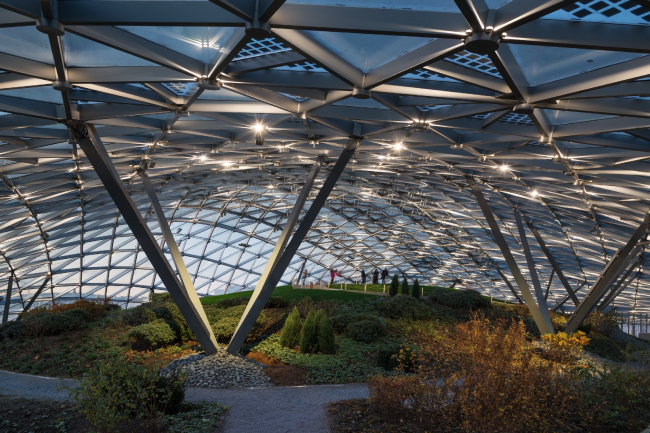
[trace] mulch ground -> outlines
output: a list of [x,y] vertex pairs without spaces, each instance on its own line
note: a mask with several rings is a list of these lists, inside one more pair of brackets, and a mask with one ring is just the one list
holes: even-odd
[[0,395],[0,429],[0,433],[21,433],[26,432],[58,433],[62,432],[71,433],[86,433],[92,429],[85,419],[76,412],[71,402],[66,402],[43,399],[34,400]]
[[386,423],[378,416],[371,409],[367,399],[351,399],[330,403],[328,408],[329,412],[329,422],[332,433],[373,433],[378,432],[401,433],[422,433],[422,429],[403,423]]
[[264,369],[264,372],[276,386],[293,386],[304,385],[308,374],[308,370],[302,367],[291,365],[284,365],[278,358],[271,358],[260,352],[250,352],[246,357],[267,365]]

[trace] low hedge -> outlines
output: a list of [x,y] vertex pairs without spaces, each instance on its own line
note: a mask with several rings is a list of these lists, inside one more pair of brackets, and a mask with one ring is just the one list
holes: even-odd
[[128,333],[128,337],[141,341],[151,348],[155,348],[172,343],[177,340],[177,335],[169,324],[163,319],[157,319],[147,323],[133,327]]
[[371,320],[362,320],[349,324],[345,333],[347,337],[359,342],[368,343],[373,342],[386,335],[386,330],[380,321],[375,318]]
[[481,308],[490,307],[491,303],[489,299],[481,295],[477,291],[469,289],[471,290],[434,290],[428,297],[433,301],[451,308],[463,309],[467,309],[471,310]]
[[397,319],[420,320],[425,320],[431,317],[431,310],[425,304],[409,295],[396,295],[396,296],[385,299],[380,308],[381,314],[388,318]]

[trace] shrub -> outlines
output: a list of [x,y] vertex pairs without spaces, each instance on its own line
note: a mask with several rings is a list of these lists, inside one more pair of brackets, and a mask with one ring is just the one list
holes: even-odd
[[22,322],[13,320],[6,323],[0,326],[0,339],[14,339],[23,336],[24,326]]
[[401,295],[386,299],[385,299],[380,308],[380,312],[386,317],[395,319],[424,320],[430,318],[431,312],[427,306],[418,300],[406,295]]
[[172,301],[171,295],[168,293],[152,293],[151,295],[150,302],[165,302]]
[[146,323],[132,328],[128,333],[128,337],[144,342],[149,348],[155,348],[174,342],[177,338],[176,334],[165,320],[161,319],[156,319],[149,323]]
[[318,321],[318,347],[320,351],[325,354],[333,354],[336,352],[334,330],[330,321],[326,314],[322,313]]
[[317,351],[318,343],[318,325],[316,321],[316,314],[313,309],[308,313],[302,328],[302,333],[301,338],[299,342],[299,349],[301,353],[314,353]]
[[293,348],[299,343],[300,339],[300,335],[302,327],[302,322],[297,308],[295,307],[288,316],[282,329],[280,343],[284,347]]
[[441,289],[439,290],[434,290],[429,296],[431,300],[438,303],[452,308],[465,309],[471,310],[484,307],[488,307],[491,305],[490,300],[484,297],[474,290],[447,290]]
[[79,329],[85,326],[90,320],[90,315],[86,311],[78,309],[73,309],[56,314],[49,312],[45,312],[29,316],[23,320],[23,332],[25,336],[33,337],[50,336]]
[[95,430],[104,433],[118,431],[120,425],[134,417],[144,419],[147,423],[150,431],[158,431],[157,419],[160,413],[175,413],[179,411],[185,394],[185,377],[175,371],[166,377],[160,376],[158,370],[126,362],[124,358],[99,364],[97,370],[85,375],[80,381],[78,387],[69,391],[80,412],[89,420]]
[[540,337],[547,344],[542,348],[543,358],[560,363],[571,363],[578,357],[583,348],[589,341],[584,332],[579,331],[569,335],[563,332],[559,332],[555,334],[545,334]]
[[409,289],[409,285],[407,280],[406,277],[404,277],[401,286],[401,294],[405,295],[409,295],[410,291]]
[[346,336],[356,341],[367,343],[374,342],[386,334],[386,330],[379,320],[374,319],[372,320],[362,320],[349,324],[346,330]]
[[397,295],[398,294],[399,282],[399,278],[397,274],[394,274],[391,283],[389,287],[389,296],[392,297]]
[[399,369],[406,372],[410,372],[414,371],[414,351],[407,345],[394,344],[384,347],[379,347],[376,358],[377,362],[377,366],[389,371]]
[[246,305],[250,300],[250,298],[246,297],[236,297],[238,298],[225,299],[218,302],[215,306],[218,308],[227,308],[235,306]]
[[331,322],[333,327],[336,334],[344,334],[349,324],[359,321],[364,320],[374,320],[378,319],[375,316],[367,314],[344,314],[340,315],[331,317]]
[[273,309],[280,308],[282,307],[284,303],[284,299],[282,297],[278,296],[271,296],[264,307]]
[[26,312],[20,313],[20,317],[25,318],[47,312],[57,314],[73,310],[83,310],[89,315],[87,320],[96,320],[105,317],[109,311],[120,307],[117,305],[110,303],[110,298],[106,298],[102,299],[94,299],[90,300],[86,299],[80,299],[73,302],[65,303],[59,302],[49,303],[43,306],[34,308]]
[[583,324],[583,326],[589,326],[591,330],[606,335],[610,335],[618,326],[620,319],[619,315],[613,308],[603,313],[602,311],[598,310],[593,311],[587,318]]
[[411,294],[414,298],[419,299],[421,295],[421,288],[418,279],[415,279],[414,284],[413,282],[412,290]]
[[597,355],[612,361],[619,362],[626,362],[626,345],[611,338],[603,334],[594,332],[589,337],[589,343],[583,348],[586,350]]
[[296,300],[290,304],[290,307],[295,307],[298,309],[301,318],[306,318],[310,310],[323,310],[329,317],[336,308],[336,303],[329,301],[320,301],[316,302],[312,301],[310,297],[305,297],[296,302]]
[[212,330],[217,341],[224,343],[228,342],[232,337],[241,319],[230,317],[225,317],[217,322],[211,325]]
[[175,303],[171,302],[166,302],[163,306],[155,308],[152,310],[158,318],[166,320],[167,322],[177,335],[177,339],[181,341],[186,341],[193,338],[194,336],[186,320]]

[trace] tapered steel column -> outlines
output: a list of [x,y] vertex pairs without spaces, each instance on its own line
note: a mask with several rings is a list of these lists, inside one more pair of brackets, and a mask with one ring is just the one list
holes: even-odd
[[628,257],[641,238],[647,231],[650,224],[650,215],[646,214],[643,221],[623,248],[617,252],[604,269],[585,297],[569,319],[566,326],[566,332],[571,333],[576,331],[583,321],[591,312],[611,285],[616,277],[620,275],[621,269],[627,262]]
[[520,304],[524,303],[523,301],[510,282],[507,277],[503,272],[498,266],[495,266],[495,268],[506,284],[507,286],[513,294]]
[[185,318],[203,349],[208,354],[213,354],[217,352],[218,346],[196,291],[183,286],[180,282],[130,196],[125,190],[122,182],[96,131],[94,126],[77,121],[66,121],[68,128],[90,162],[127,224],[174,301]]
[[552,270],[546,290],[544,296],[545,300],[548,300],[548,297],[553,280],[553,278],[555,274],[555,270]]
[[5,300],[4,311],[3,313],[2,324],[6,323],[8,319],[10,307],[10,302],[12,294],[13,278],[13,272],[11,272],[9,277],[6,295]]
[[[634,269],[636,267],[642,262],[643,258],[641,257],[633,264],[625,274],[621,277],[617,283],[610,292],[601,303],[598,308],[598,309],[602,311],[633,281],[636,276],[625,282]],[[625,283],[622,287],[620,286]]]
[[171,255],[182,282],[186,290],[196,291],[193,283],[177,245],[156,194],[152,185],[144,169],[141,173],[142,181],[146,192],[151,202],[165,242]]
[[311,181],[306,182],[297,200],[281,235],[253,294],[234,334],[227,348],[228,353],[234,354],[238,352],[258,317],[290,263],[337,182],[344,169],[358,147],[361,137],[350,137],[349,142],[332,169],[320,190],[296,231],[287,246],[288,240],[300,214],[317,173],[315,166],[310,175]]
[[533,284],[534,289],[541,315],[546,324],[547,328],[553,330],[553,326],[550,317],[545,297],[540,284],[534,260],[532,256],[523,225],[520,213],[515,210],[514,213],[516,222],[520,236],[520,240],[524,251],[529,270],[530,278]]
[[[42,292],[51,278],[51,275],[48,275],[45,280],[36,292],[32,297],[28,303],[23,309],[23,313],[29,310],[35,301]],[[18,316],[17,320],[21,320],[21,316]]]
[[498,245],[519,288],[526,304],[531,312],[541,334],[545,334],[554,333],[553,327],[548,324],[533,297],[527,282],[523,276],[517,264],[486,200],[476,182],[473,178],[467,176],[467,180],[478,202],[492,232],[493,237]]
[[568,293],[570,297],[576,306],[580,303],[578,299],[560,268],[557,262],[538,231],[530,222],[526,222],[529,228],[535,237],[540,246],[540,247],[545,254],[549,262]]
[[[553,309],[553,311],[557,311],[558,308],[562,308],[562,311],[564,311],[563,307],[562,307],[570,298],[567,294]],[[579,283],[575,290],[572,292],[577,293],[587,284],[587,281],[582,281],[584,282]]]

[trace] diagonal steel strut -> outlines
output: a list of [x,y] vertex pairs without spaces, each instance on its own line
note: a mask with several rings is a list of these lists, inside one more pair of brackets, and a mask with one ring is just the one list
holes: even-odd
[[[272,254],[234,334],[227,348],[228,353],[237,354],[240,348],[272,293],[311,227],[334,187],[347,164],[355,152],[361,140],[361,137],[350,137],[348,144],[335,164],[287,246],[289,238],[313,183],[312,175],[314,170],[310,173],[310,181],[306,182],[296,202],[285,227]],[[286,250],[283,245],[287,245]]]
[[173,270],[130,196],[126,191],[120,178],[94,127],[79,121],[67,121],[66,124],[71,134],[80,146],[126,222],[168,291],[188,323],[202,347],[207,354],[213,354],[217,352],[218,346],[196,291],[183,286],[176,276]]
[[471,177],[467,177],[467,180],[491,229],[493,236],[501,251],[528,307],[536,323],[541,334],[555,333],[549,319],[547,323],[547,321],[534,299],[527,282],[523,276],[496,221],[496,220],[487,202],[475,180]]

